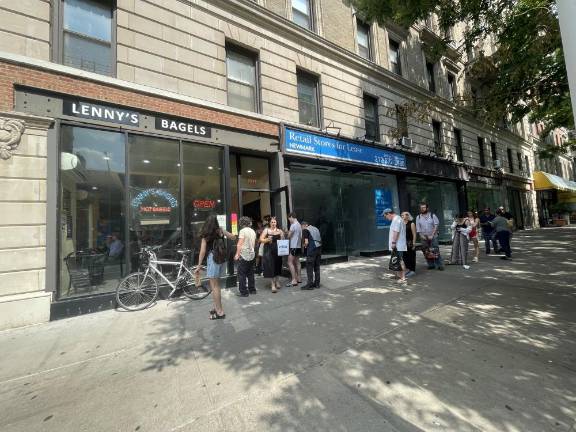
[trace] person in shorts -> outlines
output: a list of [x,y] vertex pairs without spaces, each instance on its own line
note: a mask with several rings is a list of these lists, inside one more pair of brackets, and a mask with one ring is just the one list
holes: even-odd
[[402,258],[403,254],[407,251],[406,230],[406,226],[402,218],[391,209],[389,208],[384,210],[383,214],[386,219],[391,222],[389,234],[389,251],[397,253],[401,261],[401,271],[395,272],[399,283],[405,284],[407,280],[405,276],[406,268]]
[[256,242],[256,232],[251,228],[252,224],[251,218],[244,216],[239,219],[240,228],[236,252],[234,259],[238,264],[237,273],[239,284],[239,292],[237,295],[241,297],[247,297],[251,294],[256,294],[254,271],[254,262],[256,254],[255,248]]
[[301,268],[299,258],[301,253],[302,241],[302,228],[297,218],[296,214],[292,212],[289,214],[288,219],[290,223],[290,228],[287,234],[287,238],[289,239],[289,255],[287,259],[291,277],[291,281],[286,285],[287,287],[296,286],[301,282]]

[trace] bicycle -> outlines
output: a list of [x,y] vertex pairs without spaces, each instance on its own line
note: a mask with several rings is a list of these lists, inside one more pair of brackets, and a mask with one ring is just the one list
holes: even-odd
[[[158,282],[167,284],[172,288],[168,296],[169,299],[179,288],[186,297],[194,300],[199,300],[205,298],[211,293],[210,289],[197,282],[194,274],[198,266],[190,268],[186,265],[189,255],[193,252],[189,250],[176,250],[182,257],[181,261],[169,260],[158,260],[156,253],[160,246],[142,248],[139,254],[147,261],[138,272],[131,273],[120,281],[116,290],[116,301],[124,310],[133,311],[145,309],[155,302],[159,294],[159,286]],[[171,281],[158,265],[176,267],[178,271],[175,279]],[[205,269],[205,265],[199,268]]]

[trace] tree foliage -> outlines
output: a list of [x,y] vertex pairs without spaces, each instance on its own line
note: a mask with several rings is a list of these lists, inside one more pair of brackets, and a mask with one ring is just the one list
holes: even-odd
[[[487,121],[497,125],[506,116],[514,123],[528,115],[531,122],[543,122],[545,134],[558,127],[574,128],[574,122],[560,32],[554,0],[349,0],[361,16],[384,25],[390,21],[408,27],[424,20],[432,13],[436,13],[441,27],[447,29],[458,23],[466,23],[463,41],[439,40],[446,50],[450,42],[455,43],[463,51],[491,39],[495,44],[496,50],[488,55],[482,54],[467,66],[467,75],[481,86],[481,98],[478,102]],[[576,142],[572,141],[561,149],[552,147],[546,148],[542,155],[547,156],[576,147]]]

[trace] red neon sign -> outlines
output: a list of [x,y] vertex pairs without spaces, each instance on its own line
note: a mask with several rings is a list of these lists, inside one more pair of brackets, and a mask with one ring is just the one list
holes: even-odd
[[197,209],[212,209],[216,207],[216,201],[214,200],[208,200],[210,199],[204,200],[198,199],[193,201],[193,207]]

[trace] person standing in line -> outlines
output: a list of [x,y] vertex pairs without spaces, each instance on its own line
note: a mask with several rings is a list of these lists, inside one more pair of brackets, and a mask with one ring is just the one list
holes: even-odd
[[495,254],[498,252],[498,247],[497,242],[495,236],[495,232],[490,222],[494,220],[495,215],[491,213],[491,208],[485,208],[482,214],[479,219],[482,230],[482,237],[485,242],[485,251],[488,256],[491,252],[491,242]]
[[312,290],[315,288],[320,288],[320,266],[322,246],[322,239],[319,229],[307,222],[303,221],[301,225],[303,230],[302,233],[306,257],[307,284],[301,287],[301,290]]
[[406,233],[407,251],[403,256],[403,260],[407,270],[406,277],[411,277],[416,275],[416,245],[415,247],[417,233],[415,225],[412,215],[408,212],[402,212],[401,216],[406,226]]
[[480,250],[478,236],[478,228],[481,224],[476,211],[468,211],[467,216],[465,220],[466,224],[470,229],[469,236],[470,241],[473,243],[474,249],[474,256],[472,262],[477,263],[479,260],[479,252]]
[[416,219],[416,230],[420,237],[422,242],[423,252],[428,264],[428,269],[432,269],[445,270],[439,248],[438,231],[439,225],[439,221],[436,215],[430,212],[427,203],[420,203],[420,213]]
[[[210,312],[210,320],[224,319],[226,316],[223,309],[221,298],[221,291],[219,283],[219,279],[225,266],[225,258],[222,261],[219,256],[215,258],[215,251],[218,255],[222,254],[225,256],[225,251],[220,250],[223,242],[223,237],[234,240],[236,236],[220,228],[217,219],[216,215],[210,215],[207,219],[202,228],[200,233],[201,241],[201,245],[198,260],[198,266],[195,271],[197,279],[200,274],[200,267],[205,257],[207,264],[207,275],[211,288],[214,307]],[[222,242],[218,244],[215,242]]]
[[462,265],[465,270],[469,269],[468,260],[469,235],[472,229],[470,225],[470,221],[462,215],[458,215],[452,223],[451,228],[453,231],[453,240],[451,254],[449,263],[452,264]]
[[264,244],[263,259],[263,277],[271,279],[271,292],[275,294],[280,287],[279,277],[282,270],[282,257],[278,255],[277,241],[284,238],[284,234],[282,230],[278,228],[276,217],[271,217],[269,223],[269,227],[265,228],[262,233],[259,241]]
[[384,217],[391,222],[389,234],[389,249],[392,253],[396,252],[400,260],[401,265],[401,269],[399,272],[395,272],[399,283],[403,284],[407,282],[405,275],[406,267],[403,258],[405,252],[407,252],[406,231],[406,226],[402,218],[395,213],[392,209],[387,208],[383,212]]
[[298,222],[296,214],[293,212],[289,214],[288,219],[290,223],[290,228],[287,234],[287,238],[289,239],[289,254],[287,260],[289,269],[291,276],[291,280],[285,287],[297,286],[301,282],[301,268],[299,258],[302,246],[302,228],[300,223]]
[[257,252],[255,262],[255,273],[259,275],[262,273],[262,265],[263,245],[259,240],[262,233],[264,229],[263,222],[259,220],[256,224],[256,244],[255,248]]
[[237,295],[241,297],[247,297],[251,294],[256,294],[254,270],[255,251],[256,235],[255,231],[251,228],[252,222],[251,218],[243,216],[239,221],[240,229],[236,249],[236,253],[234,258],[238,263],[237,272],[239,283],[239,292]]
[[500,258],[506,260],[511,259],[511,253],[510,242],[511,230],[509,226],[509,221],[504,215],[503,209],[497,209],[496,216],[493,221],[490,222],[491,226],[495,229],[497,238],[499,243],[502,250],[506,255]]

